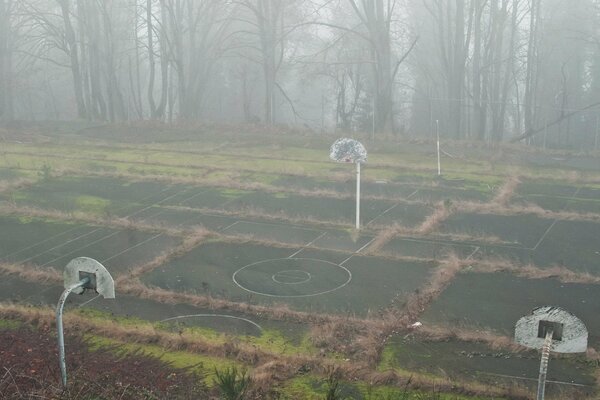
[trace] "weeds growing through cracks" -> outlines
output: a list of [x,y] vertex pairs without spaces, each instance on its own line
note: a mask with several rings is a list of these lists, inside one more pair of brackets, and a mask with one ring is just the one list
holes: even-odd
[[221,370],[215,370],[215,382],[220,390],[224,400],[242,400],[250,385],[251,379],[245,370],[240,371],[234,366]]

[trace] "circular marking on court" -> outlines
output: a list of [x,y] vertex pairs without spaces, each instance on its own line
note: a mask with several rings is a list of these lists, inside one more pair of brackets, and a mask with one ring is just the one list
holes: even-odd
[[293,285],[294,284],[302,284],[308,282],[312,279],[312,275],[306,271],[298,270],[285,270],[276,273],[272,275],[272,280],[277,283]]
[[232,280],[237,286],[246,291],[258,295],[281,298],[296,298],[318,296],[338,290],[349,284],[352,279],[351,271],[341,265],[328,261],[309,258],[280,258],[259,261],[244,266],[233,273]]
[[223,314],[191,314],[187,315],[183,315],[167,318],[160,321],[161,323],[166,322],[179,321],[177,320],[196,318],[219,318],[233,320],[241,321],[250,325],[258,329],[259,333],[263,331],[263,329],[260,325],[253,321],[248,319],[231,315]]

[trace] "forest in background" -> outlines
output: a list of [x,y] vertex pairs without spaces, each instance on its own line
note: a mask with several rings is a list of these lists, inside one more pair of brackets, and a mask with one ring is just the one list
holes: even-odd
[[519,140],[537,147],[598,150],[600,123],[600,0],[17,0],[0,0],[0,120],[85,120],[118,123],[151,120],[169,123],[214,121],[296,126],[317,131],[371,132],[422,138],[434,138],[437,132],[446,139],[498,142]]

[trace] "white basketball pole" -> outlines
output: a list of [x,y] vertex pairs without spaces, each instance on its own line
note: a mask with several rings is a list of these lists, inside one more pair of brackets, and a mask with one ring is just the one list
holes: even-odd
[[540,363],[540,367],[538,383],[537,400],[544,400],[545,392],[545,388],[548,365],[549,358],[552,345],[553,330],[548,330],[546,333],[544,344],[542,348],[542,354]]
[[357,177],[356,196],[356,229],[359,230],[360,228],[360,162],[356,162],[357,170]]
[[441,167],[440,148],[439,129],[439,120],[436,120],[436,127],[437,147],[437,162],[438,172],[438,176],[441,176]]

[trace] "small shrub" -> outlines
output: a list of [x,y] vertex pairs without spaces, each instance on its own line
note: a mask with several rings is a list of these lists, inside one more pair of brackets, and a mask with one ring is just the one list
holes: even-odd
[[233,366],[220,371],[215,369],[215,382],[221,392],[222,399],[227,400],[242,400],[250,384],[251,380],[246,371],[245,370],[239,371]]

